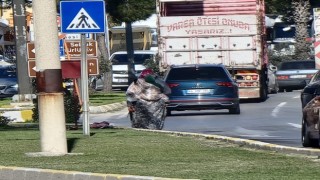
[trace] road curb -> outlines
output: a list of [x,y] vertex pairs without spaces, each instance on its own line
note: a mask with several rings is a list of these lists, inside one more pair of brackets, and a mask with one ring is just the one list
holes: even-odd
[[312,156],[320,156],[320,149],[308,148],[298,148],[267,143],[259,141],[236,138],[218,135],[201,134],[197,133],[182,132],[172,131],[155,130],[141,129],[134,129],[140,131],[145,131],[161,133],[171,134],[179,136],[185,136],[202,137],[208,139],[218,140],[221,141],[237,144],[241,146],[245,146],[257,149],[267,150],[279,152],[289,154],[298,154]]
[[107,174],[95,173],[91,173],[72,171],[55,170],[45,169],[30,168],[14,167],[10,167],[0,166],[0,179],[7,180],[15,180],[19,179],[28,180],[85,180],[83,179],[90,180],[181,180],[183,179],[166,178],[147,176],[122,175],[118,174]]
[[[32,113],[33,115],[32,109],[35,107],[16,107],[12,108],[0,108],[1,117],[2,116],[4,116],[9,118],[13,121],[11,122],[26,122],[32,120]],[[126,101],[124,101],[122,102],[109,104],[105,105],[97,106],[89,106],[89,112],[92,114],[97,114],[120,110],[127,106]]]

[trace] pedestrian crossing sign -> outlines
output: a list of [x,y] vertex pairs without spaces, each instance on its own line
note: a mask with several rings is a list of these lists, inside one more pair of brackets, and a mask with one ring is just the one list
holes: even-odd
[[105,13],[105,2],[100,0],[94,0],[92,1],[61,1],[60,4],[61,27],[61,32],[64,33],[105,33],[106,16]]

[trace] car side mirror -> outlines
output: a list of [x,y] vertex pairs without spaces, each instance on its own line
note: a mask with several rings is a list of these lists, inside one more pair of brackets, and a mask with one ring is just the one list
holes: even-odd
[[270,70],[275,71],[277,71],[277,67],[275,66],[270,66],[270,68],[269,66]]

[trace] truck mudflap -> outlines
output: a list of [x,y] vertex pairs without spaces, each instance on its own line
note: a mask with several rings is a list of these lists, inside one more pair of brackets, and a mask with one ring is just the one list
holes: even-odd
[[239,98],[241,99],[245,99],[260,98],[260,89],[258,88],[251,88],[245,87],[247,88],[241,88],[240,86],[239,91]]

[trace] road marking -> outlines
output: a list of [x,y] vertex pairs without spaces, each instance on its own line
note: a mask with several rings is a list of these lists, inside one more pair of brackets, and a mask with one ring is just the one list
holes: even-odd
[[289,125],[294,127],[297,128],[301,129],[302,126],[299,124],[292,123],[288,123]]
[[301,98],[300,97],[300,95],[296,96],[294,96],[293,99]]
[[254,130],[246,129],[242,127],[236,127],[235,131],[239,137],[244,137],[261,138],[269,138],[273,137],[274,138],[278,136],[272,136],[268,135],[268,131],[260,130]]
[[279,112],[281,107],[285,105],[287,102],[283,102],[281,103],[274,108],[271,114],[273,117],[277,117],[277,116]]

